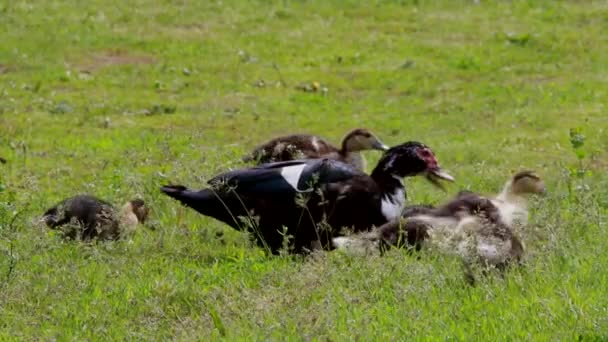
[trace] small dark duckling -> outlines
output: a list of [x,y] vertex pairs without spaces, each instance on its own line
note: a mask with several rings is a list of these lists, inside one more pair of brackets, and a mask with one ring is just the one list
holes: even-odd
[[105,201],[89,195],[80,195],[65,199],[45,212],[42,219],[49,228],[56,229],[66,226],[67,229],[62,229],[66,237],[73,239],[80,238],[83,240],[89,240],[95,238],[102,240],[114,240],[132,233],[136,228],[137,224],[145,222],[149,214],[149,209],[141,199],[136,199],[129,201],[118,211],[109,203]]
[[384,151],[390,149],[367,129],[354,129],[344,137],[341,148],[337,148],[322,138],[314,135],[304,134],[297,134],[275,138],[255,148],[251,154],[243,157],[243,161],[255,161],[259,164],[300,159],[325,158],[341,161],[351,165],[360,170],[364,170],[366,165],[363,157],[360,152],[366,150],[374,149]]
[[0,158],[0,164],[6,164],[7,162],[7,160],[5,158],[1,157]]

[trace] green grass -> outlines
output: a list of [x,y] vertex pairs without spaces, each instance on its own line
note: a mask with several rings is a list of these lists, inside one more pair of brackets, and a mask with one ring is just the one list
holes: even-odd
[[[0,155],[9,161],[0,168],[0,340],[217,339],[285,340],[604,340],[608,338],[608,238],[606,223],[608,203],[608,128],[605,105],[607,101],[608,5],[600,1],[371,1],[363,4],[353,1],[185,1],[62,1],[0,2]],[[466,286],[459,260],[427,251],[414,256],[395,249],[383,257],[361,257],[332,253],[313,258],[267,256],[239,232],[186,209],[159,193],[158,186],[171,181],[201,188],[210,176],[241,165],[238,158],[258,143],[277,134],[305,131],[319,134],[337,143],[343,134],[357,126],[370,128],[389,145],[417,139],[431,145],[442,166],[458,178],[446,195],[421,180],[407,180],[410,203],[439,202],[463,187],[482,192],[496,192],[514,169],[535,168],[546,180],[551,196],[533,204],[530,227],[522,233],[528,250],[525,267],[510,271],[505,278],[490,275],[474,287]],[[84,191],[118,203],[140,194],[152,205],[152,229],[140,229],[131,240],[91,245],[64,241],[35,222],[43,211],[62,198]],[[586,143],[576,151],[570,144],[569,128],[580,128]],[[320,82],[328,92],[309,93],[296,89],[299,84]],[[372,167],[379,155],[371,151],[365,155]]]

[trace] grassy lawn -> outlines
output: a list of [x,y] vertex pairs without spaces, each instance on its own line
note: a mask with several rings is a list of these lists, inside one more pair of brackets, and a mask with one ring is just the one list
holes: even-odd
[[[608,119],[605,106],[608,101],[608,3],[600,1],[324,1],[57,1],[5,1],[0,3],[0,156],[9,162],[0,165],[0,340],[211,340],[449,340],[608,340]],[[239,156],[275,134],[310,131],[337,143],[349,129],[366,126],[390,146],[415,139],[432,146],[442,166],[458,179],[444,194],[418,178],[406,180],[410,203],[438,203],[464,188],[489,193],[498,191],[514,170],[532,168],[545,178],[550,195],[532,204],[530,226],[520,233],[527,247],[526,264],[504,276],[489,275],[472,288],[465,283],[460,260],[428,250],[415,255],[394,249],[382,258],[330,253],[309,258],[268,256],[233,229],[182,207],[158,191],[160,184],[179,183],[198,188],[216,173],[243,166]],[[127,241],[93,244],[64,241],[37,222],[41,214],[60,199],[79,193],[91,193],[117,204],[140,195],[152,206],[152,222]],[[581,147],[569,133],[573,128],[585,137]],[[370,170],[380,155],[371,151],[366,154]],[[319,91],[305,92],[301,86],[319,82]]]

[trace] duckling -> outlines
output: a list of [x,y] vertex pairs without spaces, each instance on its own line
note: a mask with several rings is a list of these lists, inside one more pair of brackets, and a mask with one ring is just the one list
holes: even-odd
[[136,229],[138,224],[144,223],[147,219],[151,210],[147,207],[142,199],[134,199],[125,203],[122,207],[118,215],[119,219],[119,223],[122,227],[120,231],[120,236],[127,236],[133,234]]
[[324,139],[315,135],[301,134],[297,134],[275,138],[266,143],[255,148],[251,154],[243,157],[243,161],[257,161],[258,164],[281,161],[286,161],[298,159],[321,158],[326,158],[341,161],[351,165],[360,170],[364,170],[366,166],[365,160],[360,151],[373,149],[385,151],[390,148],[383,143],[372,133],[368,130],[359,128],[351,131],[344,138],[340,149],[332,145]]
[[501,268],[513,261],[520,261],[524,252],[524,245],[515,233],[516,227],[527,225],[527,195],[546,193],[544,182],[532,171],[522,171],[515,174],[505,185],[500,193],[492,197],[487,197],[468,191],[462,191],[453,199],[439,207],[420,205],[406,208],[400,218],[389,222],[375,229],[373,233],[357,237],[342,237],[333,239],[334,246],[341,249],[358,248],[367,244],[378,248],[382,251],[391,246],[420,249],[425,240],[444,252],[460,255],[468,260],[476,259],[487,265],[492,265]]
[[528,219],[527,198],[529,194],[546,194],[546,188],[544,183],[540,177],[533,171],[525,170],[517,173],[505,184],[501,192],[492,199],[492,203],[499,208],[501,217],[504,223],[508,226],[512,226],[518,224],[523,226],[527,224]]
[[489,200],[471,192],[461,191],[454,199],[437,208],[430,205],[410,205],[403,210],[400,218],[391,221],[381,226],[371,233],[361,235],[355,238],[368,242],[354,241],[353,237],[340,237],[334,238],[333,243],[337,248],[371,250],[366,244],[380,247],[381,251],[391,246],[401,247],[405,246],[414,247],[419,250],[423,241],[429,237],[428,230],[432,227],[430,223],[421,220],[430,216],[436,225],[444,225],[457,224],[459,219],[462,219],[469,215],[482,215],[492,222],[499,222],[499,211]]
[[49,228],[54,229],[66,226],[63,230],[65,236],[72,239],[80,238],[84,240],[89,240],[95,238],[102,240],[114,240],[133,232],[136,228],[137,224],[142,223],[146,220],[149,214],[149,209],[141,199],[136,199],[129,201],[117,212],[115,208],[109,203],[105,201],[89,195],[79,195],[65,199],[46,211],[43,215],[42,219]]
[[500,193],[493,197],[486,197],[470,192],[462,192],[455,198],[439,208],[429,209],[421,214],[415,214],[408,217],[406,223],[391,222],[379,228],[384,243],[388,245],[398,245],[402,243],[415,246],[426,240],[439,245],[443,249],[450,249],[460,255],[470,257],[478,257],[485,265],[503,266],[514,260],[520,260],[524,252],[524,245],[514,233],[517,229],[526,225],[528,220],[527,196],[533,194],[544,194],[546,190],[544,183],[534,172],[525,170],[517,173],[507,182]]
[[433,152],[429,147],[419,142],[407,142],[389,149],[380,160],[370,176],[348,164],[330,159],[309,159],[271,163],[252,168],[232,171],[216,176],[208,182],[212,187],[197,191],[178,185],[167,185],[160,188],[162,192],[204,215],[212,217],[238,230],[246,230],[252,233],[260,246],[267,247],[273,253],[278,253],[285,238],[283,231],[292,237],[291,246],[297,253],[318,245],[331,250],[331,237],[344,226],[357,231],[365,231],[399,217],[404,206],[406,195],[402,178],[423,175],[430,180],[441,179],[453,181],[452,177],[440,168]]

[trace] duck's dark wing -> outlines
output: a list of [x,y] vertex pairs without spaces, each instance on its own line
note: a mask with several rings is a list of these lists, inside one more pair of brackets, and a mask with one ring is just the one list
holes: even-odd
[[295,160],[303,158],[321,158],[321,156],[334,152],[338,152],[338,149],[322,138],[318,136],[307,134],[294,134],[289,136],[278,137],[258,146],[249,154],[242,158],[243,161],[255,161],[258,163],[268,163],[276,161],[286,161]]
[[267,193],[278,193],[308,192],[319,186],[325,184],[344,181],[357,176],[365,175],[363,172],[347,164],[329,159],[307,159],[264,164],[260,166],[252,168],[232,171],[219,175],[207,182],[214,187],[234,187],[237,192],[242,193],[260,194]]
[[292,135],[284,136],[275,138],[263,144],[256,147],[250,154],[243,157],[243,161],[255,161],[259,163],[268,163],[274,161],[283,161],[297,159],[293,156],[302,151],[310,148],[311,135],[303,134],[294,134]]

